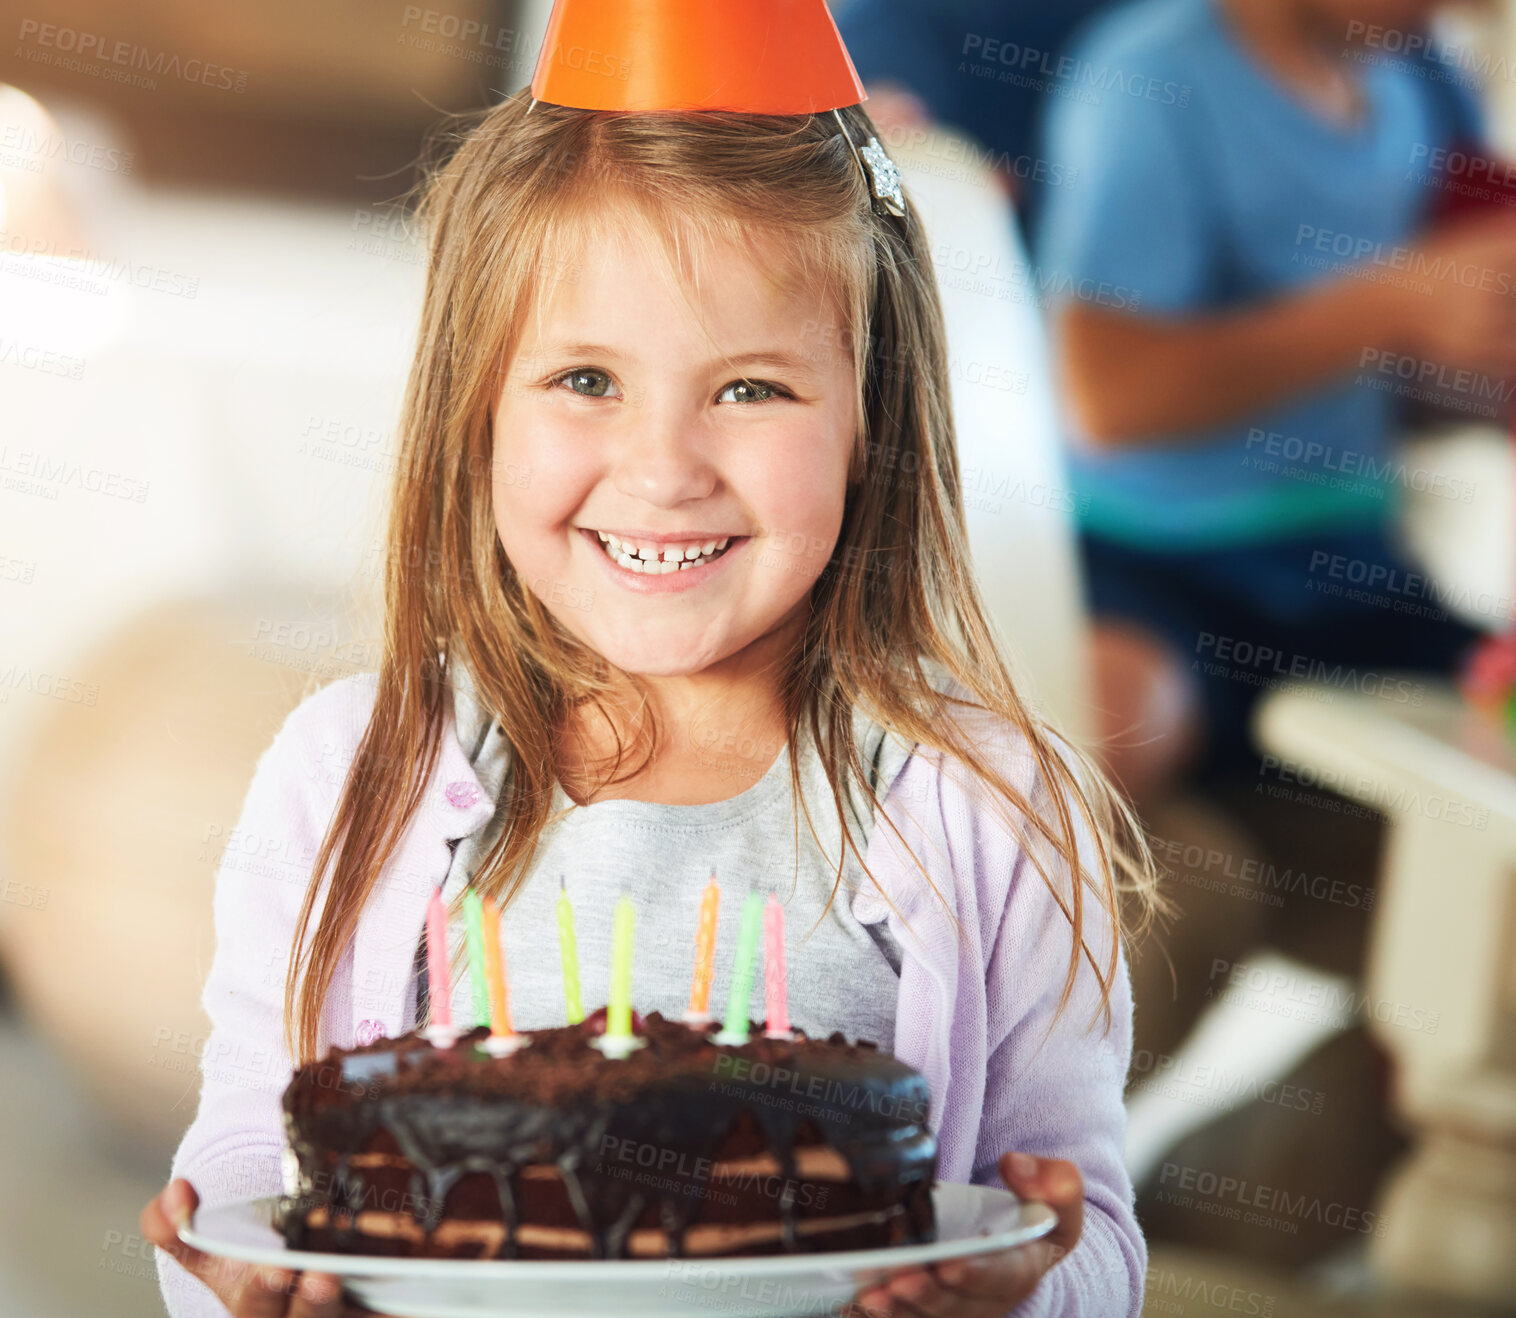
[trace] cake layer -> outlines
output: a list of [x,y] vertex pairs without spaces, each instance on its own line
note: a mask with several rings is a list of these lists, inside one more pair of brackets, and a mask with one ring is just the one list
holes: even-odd
[[[407,1213],[363,1211],[341,1229],[333,1229],[329,1210],[318,1206],[309,1212],[305,1225],[307,1249],[392,1255],[484,1259],[507,1257],[543,1260],[593,1259],[593,1236],[579,1228],[522,1223],[516,1228],[514,1255],[506,1255],[507,1227],[498,1219],[446,1219],[429,1234]],[[627,1234],[624,1255],[629,1258],[668,1257],[676,1243],[682,1243],[683,1258],[784,1253],[782,1223],[775,1221],[730,1223],[703,1223],[685,1228],[681,1239],[658,1227],[637,1227]],[[872,1248],[921,1241],[919,1213],[912,1203],[899,1203],[888,1208],[802,1220],[795,1228],[805,1250]],[[352,1239],[355,1233],[364,1243],[363,1249],[340,1249],[337,1242]]]
[[865,1043],[764,1039],[756,1026],[749,1044],[731,1047],[654,1012],[640,1027],[648,1045],[623,1059],[608,1058],[592,1047],[593,1023],[533,1032],[531,1045],[504,1059],[479,1048],[488,1031],[474,1030],[449,1049],[437,1049],[416,1033],[333,1054],[297,1072],[284,1096],[285,1125],[294,1165],[279,1221],[292,1247],[451,1257],[662,1257],[850,1248],[934,1239],[929,1193],[936,1161],[923,1077]]

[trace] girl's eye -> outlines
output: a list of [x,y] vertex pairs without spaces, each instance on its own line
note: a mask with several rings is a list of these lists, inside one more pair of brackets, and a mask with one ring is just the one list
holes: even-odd
[[[566,381],[570,382],[570,390],[583,397],[602,397],[607,396],[603,385],[609,385],[609,376],[602,371],[592,368],[576,368],[557,377],[549,383],[555,387]],[[578,382],[587,380],[591,382],[591,388],[584,390],[578,388]],[[597,388],[596,384],[603,386]]]
[[746,391],[746,397],[732,400],[739,402],[763,402],[775,397],[790,397],[787,390],[768,382],[742,379],[729,384],[722,390],[722,396],[734,389]]

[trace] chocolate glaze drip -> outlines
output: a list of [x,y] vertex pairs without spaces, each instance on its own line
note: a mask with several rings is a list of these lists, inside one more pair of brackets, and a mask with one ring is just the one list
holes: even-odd
[[849,1044],[839,1032],[827,1039],[766,1040],[755,1022],[745,1046],[715,1045],[714,1025],[700,1032],[655,1012],[639,1023],[648,1046],[622,1059],[606,1058],[588,1043],[600,1029],[594,1016],[577,1025],[531,1032],[532,1044],[507,1058],[494,1058],[479,1046],[489,1032],[482,1026],[462,1036],[452,1049],[436,1049],[417,1032],[348,1050],[334,1049],[323,1061],[298,1068],[282,1099],[286,1136],[300,1168],[298,1192],[281,1199],[277,1220],[291,1247],[302,1247],[309,1210],[325,1206],[337,1249],[360,1253],[373,1248],[354,1225],[370,1189],[364,1168],[351,1161],[378,1146],[394,1148],[411,1166],[409,1216],[429,1235],[442,1223],[446,1194],[470,1171],[492,1176],[505,1238],[491,1257],[518,1257],[518,1230],[525,1219],[519,1174],[526,1166],[555,1166],[576,1223],[590,1237],[594,1258],[625,1257],[628,1235],[652,1206],[674,1256],[687,1254],[685,1238],[702,1202],[697,1183],[719,1159],[770,1153],[780,1164],[780,1250],[816,1249],[797,1233],[797,1147],[825,1145],[843,1155],[856,1191],[886,1197],[901,1219],[888,1227],[897,1243],[935,1239],[929,1194],[935,1171],[936,1142],[927,1125],[928,1089],[920,1073],[868,1043]]

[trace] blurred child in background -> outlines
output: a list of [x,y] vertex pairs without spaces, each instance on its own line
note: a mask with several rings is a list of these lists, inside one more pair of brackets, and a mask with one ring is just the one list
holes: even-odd
[[[1393,533],[1398,505],[1409,487],[1477,498],[1437,472],[1407,470],[1394,451],[1399,411],[1417,393],[1404,379],[1463,378],[1463,403],[1509,397],[1516,349],[1516,219],[1500,206],[1438,225],[1444,151],[1485,138],[1469,54],[1433,37],[1431,0],[1139,0],[1093,20],[1070,50],[1087,94],[1060,97],[1049,107],[1040,154],[1077,172],[1078,185],[1050,192],[1034,240],[1063,397],[1095,641],[1096,697],[1105,761],[1153,828],[1180,787],[1197,785],[1244,816],[1282,864],[1343,878],[1350,858],[1371,884],[1378,826],[1355,827],[1339,813],[1269,803],[1248,723],[1261,694],[1290,680],[1325,680],[1344,693],[1405,703],[1417,687],[1384,676],[1396,669],[1449,674],[1477,632],[1442,609]],[[1344,974],[1357,972],[1369,909],[1291,900],[1274,909],[1192,885],[1172,890],[1185,915],[1170,941],[1173,970],[1158,956],[1137,958],[1137,1049],[1172,1050],[1204,1003],[1213,969],[1266,942]],[[1240,858],[1258,845],[1242,831],[1210,853]],[[1393,593],[1353,590],[1372,575]]]
[[1052,319],[1084,515],[1083,538],[1099,637],[1101,701],[1114,741],[1108,759],[1139,801],[1188,766],[1234,767],[1248,759],[1247,714],[1261,687],[1225,652],[1243,641],[1312,660],[1445,670],[1473,634],[1460,624],[1348,601],[1330,591],[1333,557],[1410,570],[1390,531],[1409,476],[1392,462],[1397,399],[1376,367],[1387,354],[1503,377],[1516,363],[1516,222],[1503,210],[1431,235],[1423,227],[1436,197],[1425,164],[1439,148],[1482,138],[1479,107],[1454,66],[1427,58],[1382,59],[1363,41],[1373,33],[1419,32],[1437,6],[1427,0],[1144,0],[1096,22],[1075,55],[1085,65],[1128,75],[1093,99],[1062,99],[1051,109],[1044,152],[1079,168],[1080,185],[1052,196],[1036,239],[1044,280],[1063,292]]

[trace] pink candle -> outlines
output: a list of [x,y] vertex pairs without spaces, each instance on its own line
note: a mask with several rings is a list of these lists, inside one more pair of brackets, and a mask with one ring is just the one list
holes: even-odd
[[434,889],[429,900],[426,919],[427,935],[429,995],[432,1042],[450,1046],[450,1041],[443,1041],[453,1034],[451,1008],[451,990],[448,951],[448,924],[446,908],[439,889]]
[[786,976],[784,942],[784,909],[775,896],[770,895],[764,912],[766,1021],[765,1031],[766,1037],[781,1038],[790,1037],[791,1033],[787,1010]]

